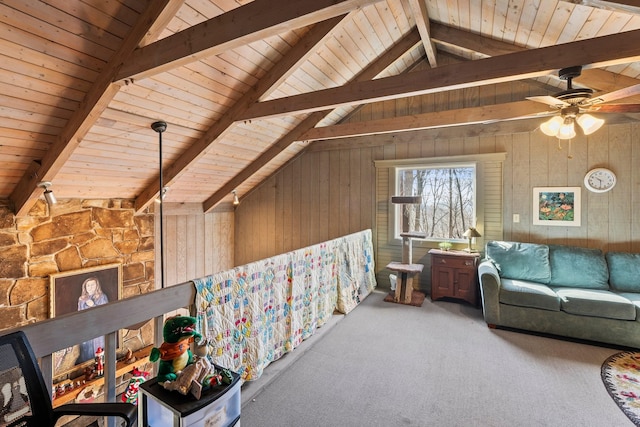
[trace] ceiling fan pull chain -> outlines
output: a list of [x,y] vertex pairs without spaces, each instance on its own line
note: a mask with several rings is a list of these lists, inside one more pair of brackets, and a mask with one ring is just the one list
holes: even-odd
[[572,151],[572,139],[569,139],[568,154],[568,159],[572,159],[573,158]]

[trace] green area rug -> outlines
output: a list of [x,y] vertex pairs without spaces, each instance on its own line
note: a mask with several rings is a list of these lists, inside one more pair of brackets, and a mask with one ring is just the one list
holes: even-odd
[[640,426],[640,352],[621,352],[613,355],[606,359],[601,368],[601,377],[608,392],[619,407],[636,426]]

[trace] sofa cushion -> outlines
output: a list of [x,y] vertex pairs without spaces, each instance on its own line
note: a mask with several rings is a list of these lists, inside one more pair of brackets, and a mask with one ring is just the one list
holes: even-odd
[[636,292],[640,293],[640,254],[616,252],[608,252],[606,258],[609,269],[609,282],[612,289],[622,292]]
[[512,279],[544,283],[548,283],[551,277],[551,273],[549,261],[549,248],[545,245],[529,243],[495,241],[491,241],[486,244],[486,257],[494,263],[499,272],[501,277]]
[[511,305],[535,308],[556,311],[560,311],[560,298],[553,290],[546,285],[538,283],[518,280],[502,278],[501,283],[499,297],[500,303]]
[[636,308],[633,302],[621,295],[610,291],[593,289],[558,287],[553,288],[560,298],[562,311],[572,314],[587,316],[624,320],[635,320],[636,316]]
[[549,245],[549,257],[551,269],[551,279],[549,283],[550,286],[557,286],[596,289],[605,290],[609,288],[608,283],[609,276],[607,264],[603,252],[599,249],[594,249],[557,245]]

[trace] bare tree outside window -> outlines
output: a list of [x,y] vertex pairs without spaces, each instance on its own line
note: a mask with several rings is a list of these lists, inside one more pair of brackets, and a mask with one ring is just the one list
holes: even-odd
[[404,210],[404,215],[408,215],[410,231],[416,231],[425,233],[428,239],[442,240],[455,239],[464,239],[463,234],[467,228],[475,226],[475,166],[452,167],[397,169],[398,196],[422,196],[422,203],[418,205],[398,205],[397,229],[399,233],[402,229],[402,215],[398,215]]

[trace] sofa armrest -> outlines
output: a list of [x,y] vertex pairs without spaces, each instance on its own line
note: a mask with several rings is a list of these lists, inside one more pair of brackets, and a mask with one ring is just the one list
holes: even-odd
[[488,325],[496,325],[500,324],[499,300],[499,291],[501,283],[498,271],[494,264],[488,260],[483,260],[478,267],[478,272],[484,319]]

